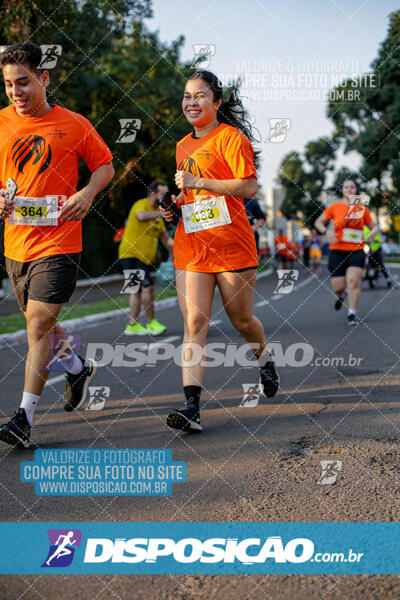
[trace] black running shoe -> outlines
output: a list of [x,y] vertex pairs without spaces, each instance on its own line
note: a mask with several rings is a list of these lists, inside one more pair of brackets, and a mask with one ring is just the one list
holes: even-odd
[[8,444],[15,446],[22,446],[26,448],[30,447],[30,439],[31,427],[26,416],[26,412],[24,408],[19,408],[15,415],[8,423],[1,426],[0,429],[0,440]]
[[273,361],[267,361],[264,365],[260,366],[259,364],[260,380],[263,387],[265,396],[271,398],[275,396],[279,388],[280,379]]
[[387,289],[392,289],[393,287],[393,283],[391,278],[388,278],[387,281]]
[[338,297],[334,305],[335,310],[340,310],[346,297],[346,294],[342,295],[344,296],[338,296]]
[[172,428],[184,431],[194,431],[201,432],[203,430],[200,424],[200,415],[199,408],[193,404],[186,404],[180,409],[176,409],[167,416],[167,425]]
[[348,320],[348,325],[350,326],[354,326],[359,325],[359,320],[357,315],[352,313],[353,314],[349,314],[347,318]]
[[81,357],[79,357],[84,365],[83,371],[76,375],[66,372],[66,382],[64,396],[64,409],[67,411],[71,411],[80,408],[86,399],[88,386],[92,380],[97,370],[97,364],[93,359],[89,359],[85,362]]

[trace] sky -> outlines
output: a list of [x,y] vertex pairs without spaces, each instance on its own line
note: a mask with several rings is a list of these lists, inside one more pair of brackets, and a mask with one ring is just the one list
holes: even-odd
[[[370,65],[386,35],[390,13],[399,8],[398,2],[390,0],[304,0],[243,0],[153,0],[153,18],[145,20],[150,31],[158,30],[161,40],[169,42],[184,34],[185,42],[181,56],[182,60],[192,60],[194,56],[193,45],[210,45],[212,55],[208,68],[227,84],[240,75],[243,81],[241,92],[246,107],[261,139],[262,165],[259,180],[263,187],[275,185],[280,162],[285,154],[294,150],[302,152],[306,143],[323,135],[332,135],[333,123],[326,118],[326,93],[340,80],[370,71]],[[354,169],[358,163],[358,156],[340,154],[335,167],[346,165]],[[278,121],[287,133],[272,136],[270,142],[271,126],[275,127]]]

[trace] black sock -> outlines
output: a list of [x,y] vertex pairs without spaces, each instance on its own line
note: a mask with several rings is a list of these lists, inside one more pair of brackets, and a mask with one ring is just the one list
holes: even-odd
[[199,408],[200,397],[201,393],[201,386],[189,385],[183,387],[187,405],[188,404],[192,404]]

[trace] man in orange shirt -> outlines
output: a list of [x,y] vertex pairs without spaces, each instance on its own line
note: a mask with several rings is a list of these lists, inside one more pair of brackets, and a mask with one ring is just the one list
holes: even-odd
[[[42,58],[41,48],[27,41],[10,47],[0,55],[0,62],[10,106],[0,111],[0,195],[0,219],[5,219],[5,247],[6,267],[18,304],[26,319],[29,350],[26,363],[24,389],[21,405],[14,417],[0,428],[0,440],[12,445],[29,446],[34,411],[48,375],[46,368],[52,351],[57,357],[57,350],[63,350],[58,361],[66,371],[65,410],[70,411],[80,407],[85,399],[88,385],[97,370],[94,361],[85,362],[73,352],[62,329],[56,322],[62,304],[69,301],[75,287],[82,248],[81,237],[81,221],[86,215],[95,197],[111,180],[114,174],[111,152],[86,118],[56,105],[50,105],[46,98],[46,88],[49,84],[49,73],[38,67]],[[80,156],[92,172],[89,183],[82,190],[76,191]],[[11,201],[4,188],[11,177],[18,184],[17,196]],[[51,346],[51,339],[57,339],[60,344]]]

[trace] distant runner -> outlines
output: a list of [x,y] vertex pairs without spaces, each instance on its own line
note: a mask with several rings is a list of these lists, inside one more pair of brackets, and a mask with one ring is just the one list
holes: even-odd
[[[379,230],[374,222],[367,206],[351,203],[351,199],[358,194],[357,183],[350,179],[344,182],[342,188],[342,199],[326,208],[316,221],[315,226],[316,230],[323,235],[325,234],[330,244],[329,265],[333,290],[337,296],[334,309],[339,310],[343,303],[347,293],[349,297],[348,304],[348,323],[351,327],[359,323],[357,312],[361,291],[361,282],[363,269],[365,261],[363,230],[365,224],[370,231],[367,241],[372,241]],[[327,230],[326,226],[332,219],[334,226],[334,232]]]

